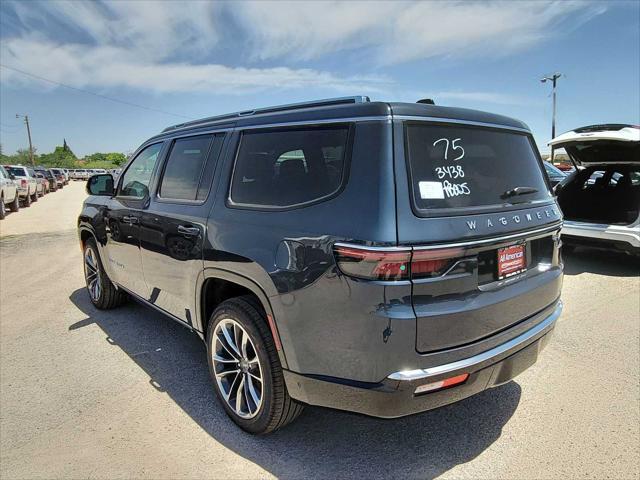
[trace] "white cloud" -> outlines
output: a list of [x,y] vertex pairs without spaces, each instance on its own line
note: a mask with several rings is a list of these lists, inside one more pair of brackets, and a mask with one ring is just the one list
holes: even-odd
[[[559,33],[558,24],[574,16],[576,25],[605,10],[603,6],[573,1],[540,1],[507,2],[263,2],[149,2],[145,1],[91,2],[3,2],[3,8],[12,8],[19,20],[21,33],[2,39],[2,63],[78,87],[129,87],[161,92],[205,91],[210,92],[243,92],[274,88],[283,89],[316,87],[343,92],[354,91],[369,93],[383,91],[393,82],[382,75],[343,76],[308,66],[318,59],[334,61],[337,52],[346,64],[356,60],[364,72],[376,72],[378,67],[437,56],[489,56],[511,54]],[[507,102],[506,97],[480,92],[449,92],[449,97],[498,103]],[[2,82],[26,81],[20,75],[3,68]],[[231,65],[213,60],[222,52],[228,59],[233,54]]]
[[[53,81],[79,88],[86,87],[128,87],[160,93],[177,92],[243,93],[269,89],[297,89],[314,87],[338,91],[362,91],[366,93],[381,91],[389,81],[380,75],[341,77],[327,72],[304,68],[294,69],[286,67],[258,68],[233,67],[217,64],[194,65],[182,62],[155,62],[140,60],[136,53],[122,47],[103,46],[98,47],[76,44],[58,45],[45,41],[15,39],[2,42],[2,61],[7,65],[31,73],[39,74]],[[9,69],[2,69],[2,82],[40,82]]]
[[581,1],[540,1],[503,1],[479,2],[459,1],[439,2],[435,1],[375,2],[257,2],[234,4],[233,14],[251,40],[254,56],[261,59],[275,59],[285,57],[307,60],[344,50],[364,48],[376,65],[389,65],[436,56],[463,56],[467,55],[490,56],[511,54],[562,32],[556,28],[560,22],[573,19],[577,25],[605,11],[605,6]]
[[[182,54],[201,54],[209,51],[218,43],[217,19],[220,9],[218,3],[209,2],[139,1],[119,1],[106,3],[70,1],[13,2],[16,13],[25,27],[52,41],[61,41],[60,32],[54,29],[41,31],[43,22],[51,25],[50,18],[62,24],[72,33],[83,33],[98,46],[108,45],[126,47],[145,59],[161,59],[166,58],[178,52]],[[31,32],[30,37],[36,36]]]

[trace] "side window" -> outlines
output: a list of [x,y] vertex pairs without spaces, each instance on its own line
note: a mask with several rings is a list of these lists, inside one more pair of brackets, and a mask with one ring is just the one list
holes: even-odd
[[123,179],[121,185],[119,195],[124,196],[141,199],[147,196],[149,191],[149,184],[162,144],[158,143],[146,147],[133,161],[123,175]]
[[312,202],[331,195],[341,188],[345,174],[346,162],[345,155],[349,134],[349,126],[332,126],[286,130],[256,131],[245,132],[242,137],[237,157],[230,193],[230,200],[232,204],[262,207],[287,207]]
[[584,189],[591,188],[602,182],[604,179],[605,172],[603,171],[599,171],[599,170],[591,173],[589,177],[586,181],[582,188]]
[[172,199],[198,201],[206,199],[212,178],[213,169],[222,145],[224,134],[210,135],[190,137],[175,140],[165,166],[160,188],[160,197],[167,199]]

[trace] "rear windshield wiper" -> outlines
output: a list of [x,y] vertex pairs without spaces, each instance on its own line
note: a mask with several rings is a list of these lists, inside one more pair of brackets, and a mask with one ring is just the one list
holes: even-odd
[[523,186],[521,187],[516,187],[512,189],[508,190],[503,193],[502,198],[509,198],[515,196],[537,193],[538,189],[531,187]]

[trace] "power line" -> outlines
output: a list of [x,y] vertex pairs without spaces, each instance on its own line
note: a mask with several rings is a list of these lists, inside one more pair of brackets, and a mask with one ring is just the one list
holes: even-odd
[[1,67],[20,73],[27,76],[75,91],[87,94],[111,101],[146,110],[187,119],[192,119],[191,117],[162,110],[153,108],[119,99],[75,87],[55,81],[3,64],[0,64]]

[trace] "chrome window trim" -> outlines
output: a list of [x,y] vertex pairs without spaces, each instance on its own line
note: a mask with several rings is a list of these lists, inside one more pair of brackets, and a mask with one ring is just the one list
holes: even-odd
[[540,233],[545,233],[560,229],[562,226],[562,222],[557,222],[541,228],[523,231],[508,235],[497,236],[489,238],[459,242],[444,243],[424,246],[414,246],[410,245],[404,246],[376,247],[370,247],[357,244],[342,242],[336,242],[333,246],[359,249],[363,250],[384,252],[420,251],[424,250],[443,249],[457,247],[481,245],[487,243],[498,243],[502,241],[518,238]]
[[413,250],[427,250],[444,248],[468,246],[480,245],[488,243],[497,243],[505,240],[509,240],[540,233],[552,232],[553,231],[562,228],[562,221],[560,221],[541,228],[519,232],[514,234],[498,236],[484,239],[473,240],[462,242],[421,246],[415,246]]
[[524,133],[531,134],[530,130],[525,128],[510,126],[507,125],[482,122],[468,120],[436,117],[418,116],[398,115],[394,115],[393,120],[414,121],[421,121],[433,123],[449,123],[473,126],[488,127],[516,131]]
[[387,378],[391,380],[408,381],[416,381],[465,369],[471,369],[483,363],[503,354],[508,353],[541,333],[551,329],[561,314],[563,307],[563,302],[559,300],[555,310],[541,322],[537,325],[518,336],[492,349],[486,351],[474,356],[458,361],[423,369],[410,370],[392,373]]
[[343,242],[336,242],[333,247],[340,247],[351,248],[369,251],[376,252],[411,252],[411,246],[401,247],[396,246],[384,247],[373,247]]

